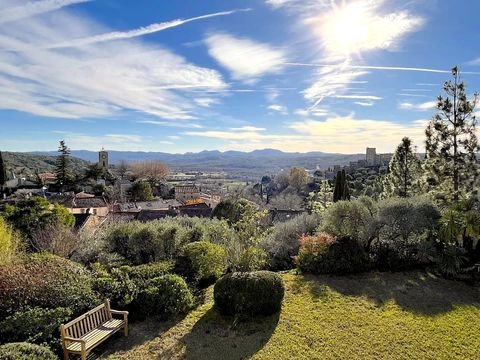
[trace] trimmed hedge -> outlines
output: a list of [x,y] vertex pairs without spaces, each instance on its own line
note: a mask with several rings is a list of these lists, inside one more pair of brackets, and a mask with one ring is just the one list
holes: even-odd
[[58,357],[47,347],[29,343],[25,342],[18,343],[11,343],[0,346],[0,360],[31,360],[35,359],[48,360],[58,360]]
[[153,315],[164,315],[171,316],[184,313],[191,309],[194,303],[194,298],[187,284],[184,279],[177,275],[168,274],[163,276],[152,279],[147,282],[145,287],[138,295],[133,305],[136,313],[140,316]]
[[358,241],[350,237],[344,237],[336,238],[324,232],[315,235],[302,237],[300,241],[301,244],[297,261],[298,267],[304,272],[318,274],[343,274],[363,272],[369,269],[369,259],[368,255]]
[[137,282],[144,282],[157,277],[165,275],[172,272],[174,264],[170,261],[162,261],[158,262],[154,262],[136,266],[124,266],[120,268],[127,273],[131,279]]
[[183,249],[183,257],[177,261],[177,270],[186,276],[186,277],[201,283],[212,283],[225,273],[228,263],[227,251],[222,246],[205,241],[189,243]]
[[94,284],[94,289],[100,294],[103,299],[109,299],[114,306],[123,308],[134,300],[138,292],[138,289],[136,283],[130,279],[128,273],[117,268],[111,270],[110,274],[95,279]]
[[241,317],[248,317],[258,315],[269,315],[277,312],[281,309],[281,305],[284,295],[285,290],[282,278],[278,274],[268,271],[257,271],[253,272],[237,272],[228,274],[219,279],[214,287],[214,296],[215,306],[221,314],[228,315],[233,315]]

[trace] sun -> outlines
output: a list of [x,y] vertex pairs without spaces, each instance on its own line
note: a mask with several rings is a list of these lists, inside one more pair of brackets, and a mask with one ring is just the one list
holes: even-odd
[[348,1],[344,1],[340,4],[334,3],[328,11],[317,16],[309,17],[306,21],[312,30],[316,39],[320,40],[323,48],[331,55],[337,55],[348,56],[352,54],[359,54],[364,51],[376,49],[389,49],[401,38],[404,33],[411,31],[420,26],[422,22],[419,18],[414,17],[404,11],[394,12],[383,14],[379,11],[379,6],[382,2],[367,0]]

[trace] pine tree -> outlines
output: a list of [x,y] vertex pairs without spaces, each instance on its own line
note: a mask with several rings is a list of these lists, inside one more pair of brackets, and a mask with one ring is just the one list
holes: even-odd
[[436,179],[440,182],[447,181],[448,185],[438,183],[440,187],[452,189],[451,200],[458,204],[461,192],[473,184],[477,178],[476,154],[479,150],[476,134],[476,120],[474,113],[477,100],[477,94],[471,101],[466,97],[465,84],[460,78],[460,72],[456,66],[452,70],[453,79],[444,83],[443,90],[446,96],[439,96],[437,100],[437,113],[430,122],[426,130],[426,152],[428,168],[432,179]]
[[58,150],[59,154],[56,160],[56,182],[59,187],[63,191],[64,186],[70,184],[73,178],[73,175],[70,168],[71,159],[70,158],[70,150],[66,145],[64,140],[61,140]]
[[385,179],[385,188],[386,196],[393,196],[408,197],[413,195],[417,192],[421,166],[420,161],[416,153],[412,147],[411,141],[408,137],[404,137],[398,146],[389,164],[389,172]]
[[343,200],[350,200],[350,196],[348,184],[346,177],[345,169],[341,171],[338,171],[337,174],[335,181],[335,186],[333,196],[333,201],[335,202]]
[[3,193],[4,187],[7,181],[7,177],[5,164],[3,160],[3,157],[1,151],[0,152],[0,193]]

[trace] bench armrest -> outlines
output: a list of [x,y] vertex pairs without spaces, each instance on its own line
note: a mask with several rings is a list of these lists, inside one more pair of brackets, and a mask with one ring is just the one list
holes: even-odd
[[66,341],[77,342],[79,342],[85,344],[86,342],[86,341],[82,339],[67,337],[62,338]]
[[128,321],[128,313],[129,315],[128,311],[124,311],[114,310],[110,309],[111,314],[114,315],[123,315],[123,318],[126,324]]

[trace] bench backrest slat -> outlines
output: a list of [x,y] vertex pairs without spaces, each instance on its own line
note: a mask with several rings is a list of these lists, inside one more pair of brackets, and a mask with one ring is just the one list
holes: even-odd
[[100,305],[77,318],[64,325],[64,331],[66,336],[74,338],[80,338],[89,332],[97,328],[102,324],[112,318],[112,315],[110,311],[110,306],[108,300],[104,304]]

